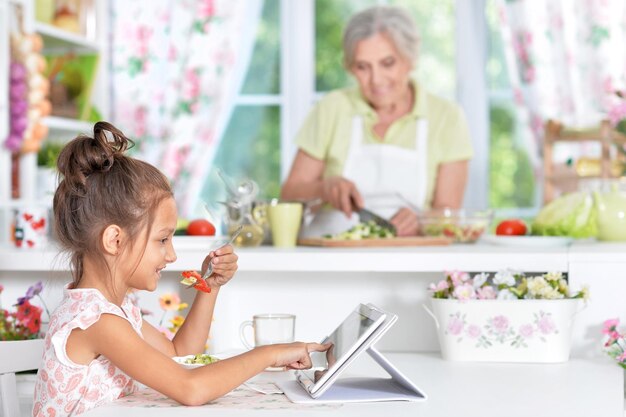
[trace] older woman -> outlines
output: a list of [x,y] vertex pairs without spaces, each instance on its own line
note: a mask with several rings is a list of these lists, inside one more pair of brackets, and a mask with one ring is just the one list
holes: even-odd
[[358,88],[333,91],[320,100],[309,115],[297,136],[298,151],[281,193],[284,199],[321,199],[327,204],[302,233],[306,236],[317,236],[344,231],[358,221],[352,213],[355,209],[365,207],[391,220],[399,236],[416,235],[419,227],[415,211],[420,209],[450,207],[461,207],[472,149],[465,117],[457,105],[430,94],[410,76],[416,62],[419,39],[414,22],[404,9],[380,6],[365,10],[353,16],[345,29],[343,41],[345,67],[357,80]]

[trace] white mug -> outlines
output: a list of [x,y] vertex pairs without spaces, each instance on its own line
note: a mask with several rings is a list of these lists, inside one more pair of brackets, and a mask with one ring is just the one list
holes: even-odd
[[[294,341],[295,333],[295,315],[289,314],[283,314],[272,313],[268,314],[260,314],[254,315],[252,321],[244,321],[240,326],[240,337],[242,342],[247,349],[252,349],[260,346],[281,343],[289,343]],[[254,332],[254,346],[251,345],[245,335],[245,330],[248,326],[252,327]]]
[[48,221],[48,212],[46,208],[42,207],[27,207],[16,210],[15,227],[15,245],[20,248],[29,249],[40,249],[47,243]]

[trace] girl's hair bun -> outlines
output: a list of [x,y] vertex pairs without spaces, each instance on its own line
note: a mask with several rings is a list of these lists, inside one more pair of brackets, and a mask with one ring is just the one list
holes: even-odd
[[92,173],[109,171],[115,162],[116,158],[125,157],[123,153],[135,144],[118,129],[109,123],[101,121],[94,124],[93,138],[85,135],[79,136],[67,144],[61,152],[57,161],[57,168],[62,177],[70,188],[75,190],[84,188],[86,180]]

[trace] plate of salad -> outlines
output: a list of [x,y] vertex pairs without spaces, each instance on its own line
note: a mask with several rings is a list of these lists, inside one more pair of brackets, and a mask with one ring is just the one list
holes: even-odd
[[219,361],[220,359],[213,355],[205,354],[196,354],[194,355],[190,355],[173,357],[172,359],[184,367],[190,369],[199,367]]

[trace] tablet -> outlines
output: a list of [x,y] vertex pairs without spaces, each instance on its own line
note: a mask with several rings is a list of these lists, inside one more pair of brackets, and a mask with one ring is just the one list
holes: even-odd
[[364,343],[372,338],[370,338],[386,319],[386,313],[372,305],[359,304],[332,333],[321,341],[322,344],[331,343],[332,345],[328,351],[311,353],[312,369],[296,371],[296,378],[299,384],[303,386],[313,398],[319,397],[332,383],[344,366],[356,352],[362,350]]

